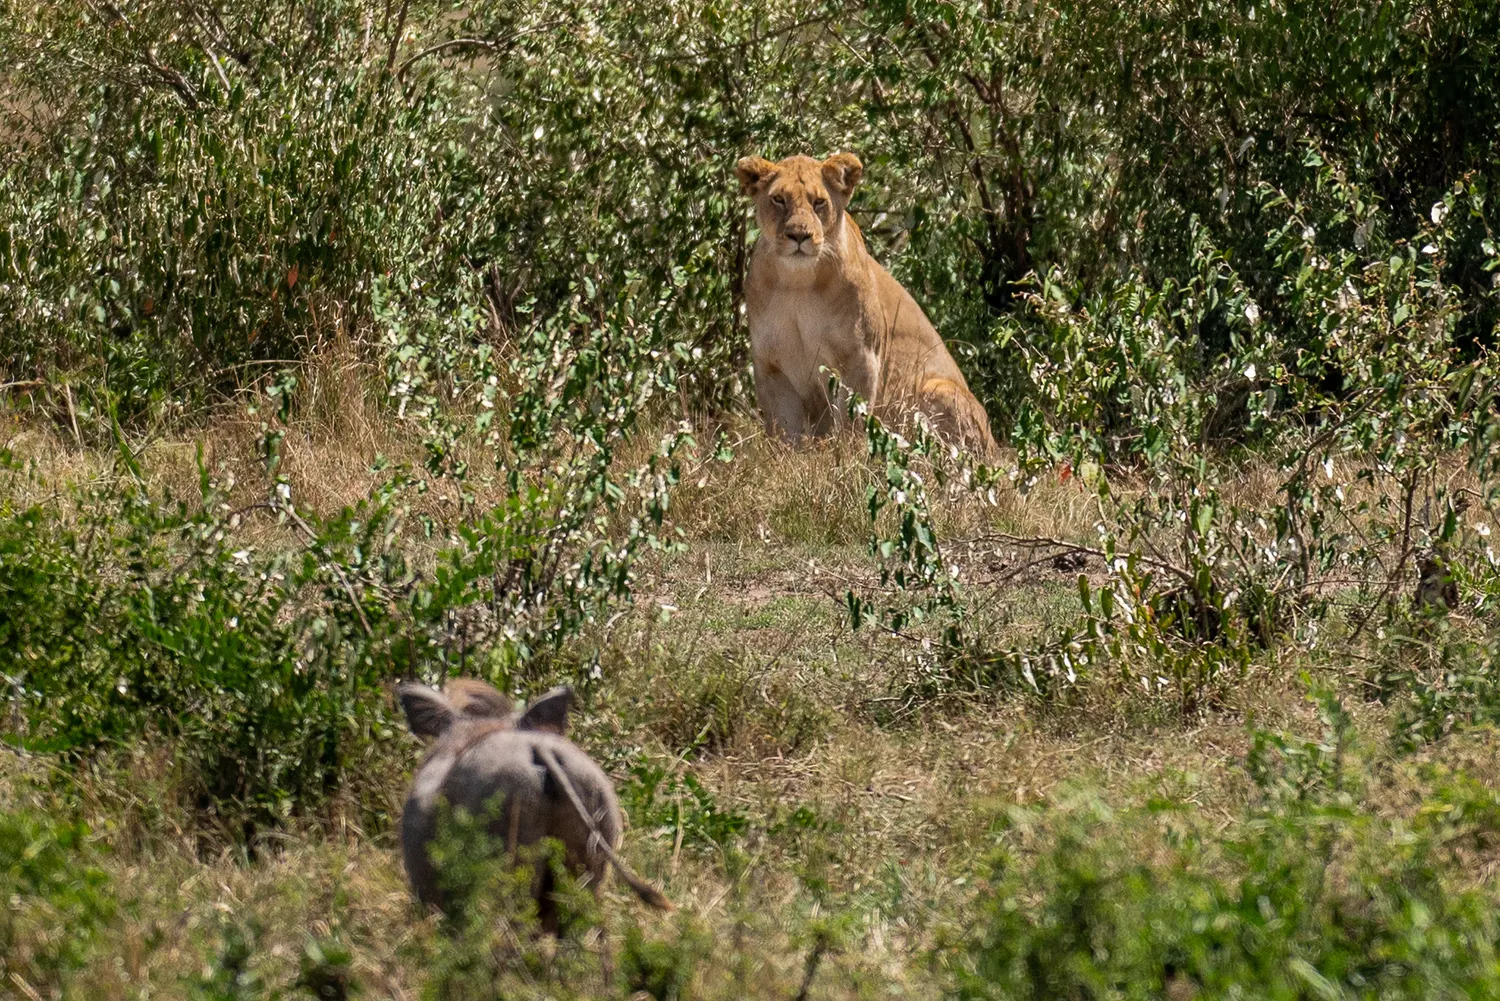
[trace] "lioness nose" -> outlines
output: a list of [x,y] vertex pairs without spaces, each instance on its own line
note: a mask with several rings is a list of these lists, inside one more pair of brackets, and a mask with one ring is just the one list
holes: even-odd
[[804,224],[792,223],[787,226],[785,230],[786,236],[799,244],[808,239],[811,235],[809,230]]

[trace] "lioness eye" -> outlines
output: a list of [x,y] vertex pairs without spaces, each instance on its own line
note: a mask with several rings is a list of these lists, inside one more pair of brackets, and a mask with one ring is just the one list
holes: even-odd
[[785,207],[785,200],[783,196],[777,195],[772,197],[772,202],[778,207]]
[[827,199],[820,198],[815,201],[814,208],[820,212],[827,206]]

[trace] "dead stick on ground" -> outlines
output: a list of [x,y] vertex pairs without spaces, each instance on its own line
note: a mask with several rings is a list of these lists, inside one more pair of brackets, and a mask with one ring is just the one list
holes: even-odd
[[807,1001],[810,989],[828,945],[827,939],[820,936],[814,944],[808,955],[805,966],[803,980],[794,1001]]
[[[1018,536],[1006,533],[990,533],[975,540],[981,542],[997,540],[1020,547],[1032,549],[1050,547],[1068,552],[1072,552],[1095,556],[1108,561],[1108,554],[1097,548],[1072,543],[1049,537],[1030,537]],[[1190,584],[1196,579],[1192,573],[1163,559],[1140,554],[1139,558],[1142,563],[1173,574]]]
[[78,423],[76,417],[75,407],[70,385],[64,382],[64,391],[68,414],[73,434],[78,447],[82,451],[83,445]]

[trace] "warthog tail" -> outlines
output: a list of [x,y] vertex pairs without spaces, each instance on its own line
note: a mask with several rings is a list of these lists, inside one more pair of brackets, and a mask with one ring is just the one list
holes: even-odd
[[598,830],[594,819],[582,802],[566,772],[549,747],[538,745],[536,751],[553,778],[564,791],[576,812],[589,830],[590,842],[599,846],[620,877],[636,894],[646,904],[664,911],[674,910],[674,905],[661,891],[634,873]]

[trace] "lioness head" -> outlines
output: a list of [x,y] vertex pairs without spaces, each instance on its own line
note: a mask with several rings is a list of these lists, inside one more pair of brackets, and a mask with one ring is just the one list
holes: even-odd
[[850,153],[838,153],[821,162],[806,156],[791,156],[777,163],[758,157],[745,157],[738,161],[735,170],[744,191],[755,200],[758,223],[763,233],[772,238],[777,258],[792,264],[812,263],[837,244],[843,212],[862,173],[862,163]]

